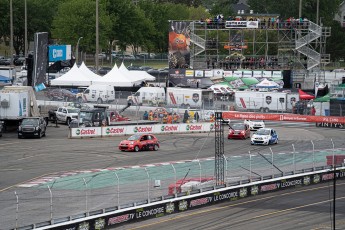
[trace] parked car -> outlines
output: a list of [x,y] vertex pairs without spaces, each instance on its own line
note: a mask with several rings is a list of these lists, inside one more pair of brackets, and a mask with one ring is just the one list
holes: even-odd
[[137,66],[131,65],[126,68],[129,70],[141,70],[140,67],[141,66]]
[[104,67],[100,68],[98,72],[100,75],[104,75],[108,73],[110,71],[111,71],[112,68],[108,67]]
[[24,58],[26,57],[20,57],[15,60],[14,61],[14,65],[19,66],[25,65],[24,64],[26,59]]
[[106,59],[106,53],[104,52],[100,53],[98,55],[99,60],[100,59]]
[[57,89],[53,89],[46,91],[46,96],[51,100],[58,100],[69,101],[71,102],[76,101],[76,94],[75,94],[70,91],[66,89],[62,89],[58,88]]
[[141,66],[140,69],[144,71],[147,71],[153,69],[153,67],[147,66]]
[[261,128],[258,130],[252,135],[251,140],[251,145],[261,145],[278,144],[279,139],[277,132],[273,129],[269,128]]
[[47,125],[45,119],[42,117],[29,117],[27,118],[23,118],[23,119],[18,127],[18,138],[31,137],[35,137],[40,138],[46,135],[46,127]]
[[133,151],[137,152],[143,150],[152,150],[156,151],[160,148],[159,142],[155,135],[151,134],[134,134],[126,140],[121,141],[119,145],[118,146],[121,151]]
[[250,129],[248,125],[249,124],[240,123],[236,123],[234,124],[230,124],[230,127],[228,135],[228,139],[243,139],[250,138]]
[[0,65],[5,65],[6,66],[11,64],[11,59],[0,59]]

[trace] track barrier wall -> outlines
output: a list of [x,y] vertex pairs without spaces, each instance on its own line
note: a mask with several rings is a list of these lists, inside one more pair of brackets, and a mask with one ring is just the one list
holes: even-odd
[[317,184],[345,178],[345,167],[338,167],[335,172],[330,166],[329,169],[322,170],[317,172],[310,172],[278,178],[271,178],[264,181],[241,183],[236,185],[226,184],[223,186],[206,188],[192,191],[188,194],[182,194],[186,196],[179,197],[180,193],[175,197],[173,196],[169,199],[164,200],[164,197],[157,201],[140,205],[107,212],[103,209],[101,213],[95,213],[94,215],[64,222],[36,228],[41,230],[48,229],[60,230],[75,229],[96,230],[107,229],[121,226],[127,223],[141,221],[153,218],[157,218],[171,214],[177,213],[217,204],[224,202],[229,202],[238,200],[244,198],[282,190]]

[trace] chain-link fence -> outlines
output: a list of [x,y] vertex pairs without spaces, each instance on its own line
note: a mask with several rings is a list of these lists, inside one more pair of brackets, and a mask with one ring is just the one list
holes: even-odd
[[[214,158],[144,165],[140,166],[121,168],[94,169],[90,170],[64,172],[49,175],[0,193],[0,217],[1,229],[8,229],[38,223],[36,227],[44,224],[60,222],[141,204],[174,197],[176,192],[180,195],[187,194],[196,189],[214,186],[214,169],[215,165]],[[226,152],[224,158],[225,184],[237,184],[243,181],[256,181],[269,178],[278,177],[323,169],[335,164],[342,166],[345,158],[345,143],[340,139],[338,140],[330,140],[303,142],[299,142],[290,146],[274,146],[237,155]]]

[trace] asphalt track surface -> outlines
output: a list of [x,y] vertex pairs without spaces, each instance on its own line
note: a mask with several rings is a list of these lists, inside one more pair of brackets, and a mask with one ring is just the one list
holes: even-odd
[[[67,139],[68,128],[61,123],[57,127],[50,125],[47,130],[47,136],[40,139],[17,139],[16,133],[5,133],[0,140],[0,210],[2,210],[0,221],[0,226],[14,227],[15,210],[7,208],[8,202],[15,203],[14,191],[19,191],[19,185],[36,178],[53,173],[64,171],[99,169],[116,167],[130,166],[205,158],[214,156],[214,133],[180,134],[158,135],[162,145],[158,152],[122,152],[117,149],[118,144],[124,137],[73,139]],[[280,143],[271,147],[276,152],[291,151],[292,143],[296,149],[310,151],[312,147],[310,141],[314,141],[315,149],[328,149],[332,148],[331,138],[336,148],[344,148],[344,130],[310,127],[300,127],[288,128],[276,126],[280,139]],[[231,156],[248,155],[249,150],[252,154],[259,151],[266,152],[270,150],[265,146],[251,146],[248,140],[229,140],[225,139],[225,154]],[[36,223],[36,221],[18,221],[20,226]],[[20,214],[30,216],[30,212]],[[49,215],[43,219],[48,221]],[[84,208],[80,207],[80,214]],[[1,222],[7,224],[2,226]],[[5,227],[0,229],[8,229]]]
[[[219,229],[244,230],[320,230],[333,229],[333,181],[318,185],[286,190],[223,203],[194,210],[131,224],[125,225],[121,228],[115,229],[138,229],[143,230],[160,229],[171,230],[178,229],[201,230],[217,230]],[[335,229],[345,229],[345,181],[341,180],[337,182],[336,191],[336,214]]]

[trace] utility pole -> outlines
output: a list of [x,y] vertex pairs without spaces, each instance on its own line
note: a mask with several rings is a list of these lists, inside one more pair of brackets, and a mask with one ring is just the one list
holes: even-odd
[[24,50],[25,48],[24,52],[24,56],[27,57],[28,51],[28,46],[27,31],[27,0],[25,0],[24,5],[25,3],[25,8],[24,6],[25,10],[25,33]]
[[99,18],[97,17],[99,17],[98,12],[98,0],[96,0],[96,52],[95,56],[96,60],[95,59],[96,63],[96,71],[98,74],[99,66],[99,30],[98,25],[99,21],[98,23]]
[[13,11],[12,0],[10,0],[10,55],[11,67],[14,63],[13,62]]
[[302,0],[299,0],[299,18],[303,17],[302,16]]

